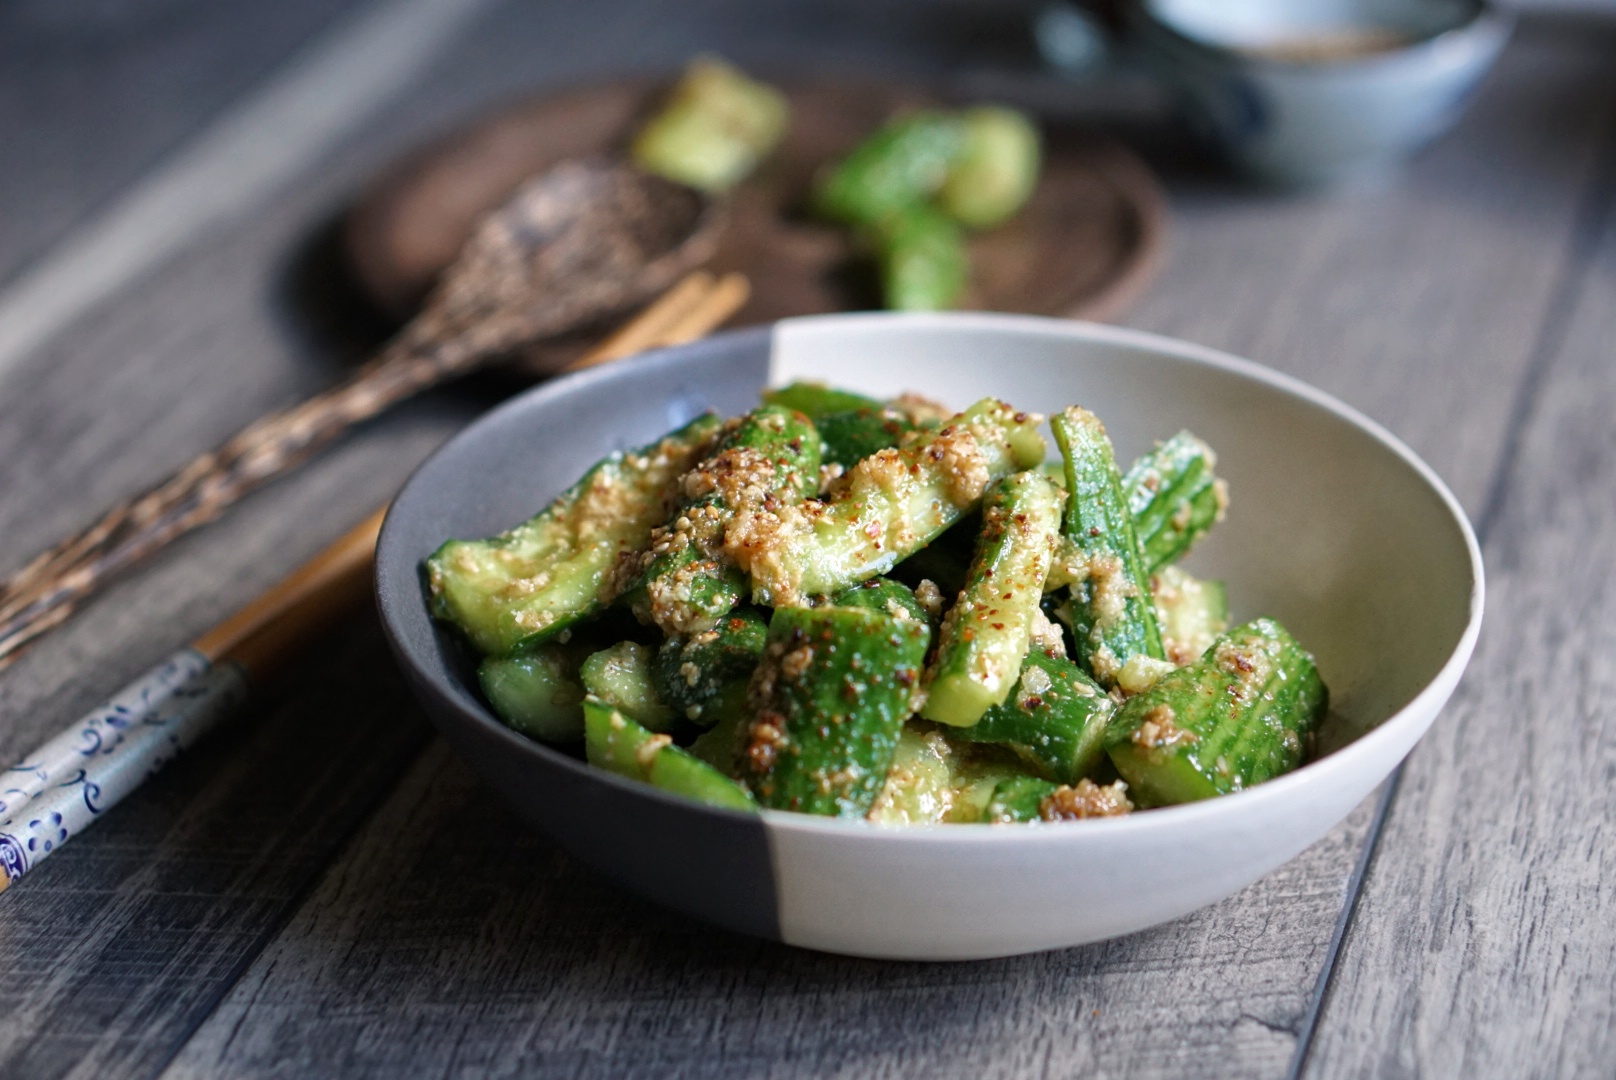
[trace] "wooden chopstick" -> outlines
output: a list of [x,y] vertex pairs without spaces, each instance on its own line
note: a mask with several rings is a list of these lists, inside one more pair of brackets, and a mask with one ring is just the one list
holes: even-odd
[[[173,756],[212,728],[247,698],[250,680],[261,680],[289,660],[300,646],[368,598],[376,540],[386,511],[382,507],[257,598],[54,737],[6,773],[6,790],[0,797],[0,892],[87,826]],[[653,347],[693,340],[722,324],[745,302],[749,286],[738,274],[718,279],[700,271],[685,279],[570,368],[576,370]]]

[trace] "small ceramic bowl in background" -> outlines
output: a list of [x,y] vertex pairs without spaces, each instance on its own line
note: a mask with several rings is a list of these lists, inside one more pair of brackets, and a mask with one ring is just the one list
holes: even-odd
[[1400,161],[1452,127],[1507,40],[1513,20],[1483,0],[1132,0],[1125,4],[1121,39],[1106,42],[1097,22],[1066,0],[1045,9],[1035,28],[1046,59],[1065,70],[1090,69],[1104,58],[1141,67],[1176,91],[1188,120],[1232,162],[1260,179],[1289,186],[1372,182],[1390,172]]
[[[399,662],[437,726],[476,772],[521,814],[580,859],[657,902],[730,928],[817,949],[875,957],[953,959],[998,956],[1096,941],[1167,921],[1229,896],[1317,841],[1381,782],[1423,734],[1453,690],[1474,645],[1482,610],[1482,564],[1469,523],[1441,482],[1409,450],[1372,422],[1318,391],[1247,361],[1136,331],[1033,317],[955,314],[827,316],[786,321],[566,377],[529,392],[482,418],[425,462],[394,502],[377,549],[377,589],[384,625]],[[591,768],[569,753],[535,743],[499,724],[475,691],[475,659],[426,613],[420,561],[446,538],[487,536],[527,518],[608,451],[644,443],[710,407],[730,416],[754,407],[763,386],[810,377],[882,397],[913,390],[961,407],[989,394],[1045,413],[1078,402],[1100,414],[1125,461],[1185,426],[1214,445],[1233,496],[1229,515],[1190,557],[1191,572],[1225,579],[1236,619],[1274,615],[1314,652],[1333,696],[1321,757],[1294,773],[1224,798],[1104,820],[1018,826],[954,825],[901,829],[773,811],[749,814],[711,808]]]

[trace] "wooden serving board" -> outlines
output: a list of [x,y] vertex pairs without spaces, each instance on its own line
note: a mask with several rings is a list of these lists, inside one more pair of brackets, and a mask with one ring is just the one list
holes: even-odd
[[[525,179],[564,159],[618,151],[641,117],[656,106],[662,83],[635,81],[606,84],[514,105],[430,145],[379,177],[357,202],[345,224],[345,244],[362,287],[383,308],[400,316],[408,314],[462,245],[476,217],[504,200]],[[1036,195],[1014,221],[971,238],[973,281],[963,307],[1099,319],[1114,315],[1140,291],[1155,270],[1165,224],[1165,202],[1148,167],[1115,141],[1094,132],[1046,127],[1046,163]],[[939,101],[922,89],[877,83],[802,81],[781,83],[793,106],[790,134],[775,155],[734,195],[729,225],[712,269],[742,271],[751,279],[753,296],[734,322],[740,326],[795,315],[879,307],[876,279],[845,230],[813,220],[802,207],[815,171],[845,153],[896,112]]]

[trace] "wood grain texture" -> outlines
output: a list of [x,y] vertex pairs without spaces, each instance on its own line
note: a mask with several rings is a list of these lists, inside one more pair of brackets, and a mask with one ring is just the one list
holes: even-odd
[[1616,697],[1616,380],[1611,343],[1616,335],[1616,86],[1608,84],[1593,102],[1611,126],[1606,169],[1586,238],[1593,255],[1567,282],[1568,305],[1544,331],[1544,368],[1484,546],[1489,582],[1487,625],[1463,690],[1408,763],[1323,1012],[1308,1075],[1574,1077],[1610,1076],[1616,1067],[1616,845],[1616,731],[1610,704]]
[[[398,1074],[419,1061],[442,1074],[918,1075],[1280,1076],[1290,1061],[1368,820],[1364,808],[1319,846],[1230,902],[1156,931],[1097,947],[977,966],[881,965],[820,957],[716,933],[623,896],[511,821],[440,748],[428,754],[340,857],[297,829],[286,799],[325,806],[332,836],[358,823],[422,739],[389,661],[358,632],[350,666],[302,665],[286,676],[287,705],[191,758],[0,900],[0,933],[32,978],[0,1002],[0,1076],[151,1075],[177,1054],[175,1075]],[[735,0],[502,6],[451,49],[408,94],[303,182],[131,288],[24,364],[0,393],[0,521],[6,560],[19,559],[257,415],[329,383],[374,337],[310,242],[369,174],[404,148],[499,99],[610,73],[666,70],[704,47],[750,62],[929,73],[960,61],[1025,61],[1024,7],[958,3],[752,5]],[[1512,49],[1463,126],[1385,193],[1352,197],[1285,197],[1241,191],[1164,159],[1179,221],[1166,275],[1130,322],[1247,353],[1326,386],[1380,417],[1429,456],[1474,511],[1484,503],[1544,321],[1551,318],[1603,131],[1586,94],[1607,55],[1601,42],[1531,30]],[[507,388],[483,382],[434,395],[368,427],[303,473],[266,490],[108,594],[0,678],[0,752],[12,757],[277,579],[388,496],[418,459]],[[1449,1049],[1488,1007],[1482,985],[1461,987],[1460,1012],[1424,1015],[1421,1037]],[[374,769],[360,785],[307,757],[312,732],[357,743]],[[1358,925],[1410,915],[1404,899],[1366,900]],[[265,786],[277,761],[308,768],[306,789]],[[1350,1066],[1363,1058],[1324,1055],[1343,997],[1336,995],[1318,1037],[1320,1060]],[[1485,921],[1465,930],[1478,957],[1510,927]],[[1514,704],[1466,697],[1466,710],[1504,724]],[[260,804],[292,816],[240,832]],[[367,697],[393,706],[386,723],[359,703]],[[1427,1013],[1456,997],[1414,998]],[[1380,866],[1398,858],[1389,833]],[[1566,764],[1541,756],[1542,776]]]
[[8,959],[0,997],[0,1076],[44,1080],[55,1078],[149,1075],[163,1066],[197,1021],[238,978],[244,960],[261,948],[367,810],[388,790],[423,743],[427,732],[399,682],[373,677],[386,661],[379,632],[367,619],[324,643],[285,693],[267,695],[266,707],[189,756],[123,803],[82,842],[64,848],[12,893],[1,920]]
[[1575,207],[1589,185],[1602,137],[1596,93],[1609,73],[1609,44],[1578,30],[1525,24],[1454,133],[1420,154],[1397,181],[1383,190],[1280,196],[1188,177],[1174,185],[1176,219],[1184,224],[1161,280],[1126,322],[1232,351],[1301,377],[1353,404],[1401,436],[1444,477],[1471,514],[1479,513],[1495,474],[1516,395],[1574,241]]
[[211,1076],[298,1077],[331,1064],[345,1076],[809,1077],[1201,1075],[1208,1060],[1229,1076],[1273,1076],[1285,1070],[1305,994],[1297,994],[1298,949],[1321,938],[1311,920],[1339,905],[1341,884],[1318,863],[1350,864],[1370,808],[1366,803],[1343,830],[1251,891],[1173,925],[1096,946],[997,961],[962,964],[882,963],[812,953],[718,931],[643,903],[587,870],[513,819],[441,743],[436,743],[279,937],[165,1073],[167,1079]]
[[0,206],[5,207],[5,227],[0,232],[0,282],[39,256],[90,213],[150,169],[199,127],[362,0],[294,0],[260,5],[209,5],[177,0],[110,0],[92,5],[61,5],[48,0],[20,0],[0,6],[0,173]]

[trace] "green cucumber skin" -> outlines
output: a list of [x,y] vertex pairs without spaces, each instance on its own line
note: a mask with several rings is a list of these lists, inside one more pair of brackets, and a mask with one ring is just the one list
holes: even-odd
[[1176,566],[1168,565],[1151,576],[1151,591],[1167,659],[1180,666],[1191,663],[1200,657],[1216,638],[1227,630],[1229,617],[1226,589],[1222,581],[1197,579]]
[[828,501],[805,501],[789,522],[777,521],[760,542],[739,544],[751,575],[754,602],[767,606],[802,606],[816,596],[834,595],[855,584],[884,573],[925,546],[977,506],[991,482],[1043,459],[1044,441],[1037,429],[1043,418],[986,398],[939,429],[924,433],[902,448],[883,451],[856,464]]
[[754,812],[758,809],[756,801],[746,788],[717,769],[693,755],[676,747],[668,747],[655,754],[648,775],[648,782],[653,786],[714,807]]
[[982,528],[965,587],[943,621],[937,654],[927,676],[924,718],[961,728],[976,724],[987,710],[1005,701],[1020,674],[1043,595],[1043,587],[1058,541],[1065,496],[1059,487],[1036,471],[1023,471],[996,482],[984,499]]
[[1002,782],[995,788],[982,818],[985,823],[1015,823],[1036,822],[1042,820],[1042,804],[1058,789],[1058,785],[1043,779],[1029,776],[1012,778]]
[[881,450],[898,446],[905,435],[916,429],[916,425],[900,411],[885,406],[835,412],[814,419],[824,446],[823,460],[825,464],[851,468],[859,461]]
[[859,817],[865,815],[885,782],[904,722],[910,713],[931,631],[926,623],[859,608],[778,608],[771,619],[768,646],[752,685],[753,716],[741,749],[740,769],[747,784],[764,806],[828,816]]
[[1135,462],[1123,480],[1123,488],[1141,549],[1145,574],[1153,574],[1181,557],[1223,516],[1227,501],[1224,486],[1212,472],[1217,458],[1208,445],[1188,431],[1181,431]]
[[478,680],[485,696],[498,716],[511,728],[535,739],[550,743],[576,742],[584,736],[584,719],[582,707],[585,691],[579,680],[577,667],[568,650],[557,646],[540,646],[530,652],[512,657],[486,657],[478,667]]
[[1116,707],[1114,700],[1078,666],[1067,659],[1034,649],[1028,654],[1019,679],[1005,702],[990,708],[974,726],[949,729],[949,734],[956,739],[1002,746],[1015,753],[1025,766],[1043,778],[1060,784],[1074,784],[1084,778],[1093,778],[1100,763],[1106,760],[1106,735]]
[[709,413],[654,444],[629,453],[614,454],[596,464],[577,483],[529,521],[499,536],[479,541],[449,540],[424,562],[431,609],[436,618],[454,624],[484,655],[505,656],[557,636],[604,607],[612,573],[620,554],[644,547],[674,494],[680,476],[704,454],[722,423]]
[[883,402],[877,399],[831,387],[821,383],[798,381],[782,387],[767,389],[762,396],[763,403],[799,411],[816,423],[828,416],[839,413],[866,411],[879,411],[885,407]]
[[673,745],[668,735],[653,732],[602,700],[591,697],[583,701],[586,759],[593,766],[709,805],[740,810],[756,810],[756,802],[745,788],[699,758]]
[[832,605],[840,607],[854,607],[875,611],[901,619],[912,619],[925,623],[936,631],[936,622],[920,603],[911,589],[899,581],[884,577],[878,577],[851,587],[833,598]]
[[884,305],[889,309],[904,311],[941,311],[955,307],[969,280],[969,260],[962,230],[952,219],[928,206],[915,206],[894,213],[868,229],[868,239],[876,253],[881,273]]
[[751,173],[759,161],[773,150],[790,126],[790,103],[777,89],[751,79],[726,63],[701,58],[690,65],[662,108],[641,127],[629,149],[630,157],[639,168],[710,193],[724,193]]
[[1112,446],[1098,417],[1074,406],[1052,419],[1052,429],[1065,463],[1068,496],[1063,527],[1068,559],[1074,551],[1086,570],[1071,586],[1070,624],[1078,660],[1104,685],[1111,686],[1127,660],[1136,653],[1163,660],[1164,652],[1136,534],[1124,500]]
[[1220,637],[1199,661],[1165,675],[1154,687],[1128,700],[1118,711],[1105,738],[1110,759],[1136,796],[1148,805],[1167,805],[1226,795],[1290,771],[1301,763],[1308,740],[1327,707],[1328,694],[1313,659],[1278,622],[1259,618]]
[[685,495],[669,523],[652,533],[649,551],[637,579],[625,592],[637,617],[672,634],[697,632],[716,624],[746,595],[747,576],[722,553],[725,526],[743,503],[771,504],[775,498],[794,503],[818,490],[821,440],[810,419],[797,411],[776,405],[764,405],[748,414],[721,440],[717,453],[695,466],[682,481]]
[[654,732],[668,732],[677,721],[679,715],[660,698],[653,686],[652,672],[654,653],[649,646],[630,641],[625,641],[589,655],[579,671],[584,690]]
[[594,698],[586,698],[583,703],[586,759],[590,765],[640,782],[649,783],[651,765],[655,756],[671,746],[671,737],[665,734],[654,733],[604,702]]
[[754,607],[744,605],[727,614],[714,628],[687,636],[668,638],[658,650],[652,669],[652,683],[659,697],[680,714],[708,727],[714,718],[707,716],[708,707],[734,683],[746,683],[762,657],[768,631],[765,615]]
[[937,192],[946,181],[950,167],[964,148],[965,129],[958,116],[935,110],[920,110],[891,122],[858,145],[846,158],[822,175],[813,192],[814,209],[822,216],[847,224],[875,224],[890,215],[921,204]]

